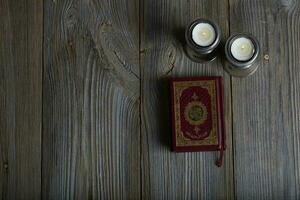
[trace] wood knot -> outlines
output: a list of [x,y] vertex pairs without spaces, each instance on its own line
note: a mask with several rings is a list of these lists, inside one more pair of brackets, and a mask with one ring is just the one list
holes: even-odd
[[113,31],[111,30],[112,28],[112,23],[105,21],[101,23],[100,27],[100,31],[101,33]]
[[6,161],[3,166],[4,166],[4,169],[8,169],[8,163]]
[[166,69],[164,71],[164,75],[167,75],[171,73],[175,66],[176,59],[177,55],[177,50],[175,46],[174,45],[170,45],[169,48],[168,46],[165,52],[164,57],[166,60],[167,61],[164,63],[169,63],[166,65]]
[[73,35],[75,31],[76,32],[79,25],[79,14],[77,10],[73,7],[71,7],[66,9],[63,16],[64,24],[66,28],[67,34],[69,35]]
[[73,42],[72,41],[68,41],[68,44],[71,48],[73,46]]
[[270,58],[269,57],[268,53],[267,55],[266,53],[263,57],[265,62],[268,63]]
[[149,49],[143,48],[145,49],[142,49],[138,52],[141,54],[147,53],[145,52]]

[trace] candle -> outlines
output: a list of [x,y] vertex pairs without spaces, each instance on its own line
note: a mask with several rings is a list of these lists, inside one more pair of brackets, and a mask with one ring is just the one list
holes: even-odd
[[196,62],[206,62],[214,60],[216,57],[217,50],[221,39],[221,33],[219,28],[216,24],[209,20],[203,19],[198,19],[193,22],[187,27],[185,35],[186,41],[185,48],[184,48],[187,55],[190,59]]
[[247,76],[253,74],[256,70],[258,66],[258,61],[260,49],[258,41],[255,37],[249,34],[237,34],[232,36],[230,36],[225,45],[225,54],[227,59],[227,63],[224,67],[227,72],[233,76]]
[[240,61],[246,61],[250,59],[254,54],[254,46],[251,40],[244,37],[241,37],[234,40],[231,46],[231,50],[232,56],[236,59]]
[[213,26],[208,23],[200,23],[195,26],[194,27],[192,31],[192,38],[194,42],[198,45],[203,47],[208,46],[212,44],[216,38],[216,33],[213,27]]

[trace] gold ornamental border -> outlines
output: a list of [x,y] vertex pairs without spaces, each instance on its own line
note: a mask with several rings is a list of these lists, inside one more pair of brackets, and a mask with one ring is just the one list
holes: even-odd
[[[207,145],[218,145],[217,128],[216,130],[217,125],[216,96],[216,84],[214,80],[208,80],[206,81],[178,81],[174,82],[174,98],[175,103],[174,104],[175,108],[174,112],[175,116],[175,126],[176,142],[176,146],[186,146]],[[211,98],[211,103],[212,125],[212,129],[208,137],[204,139],[200,140],[192,140],[188,138],[187,139],[181,131],[180,106],[180,98],[182,94],[183,91],[188,88],[193,86],[200,87],[201,87],[207,90]]]

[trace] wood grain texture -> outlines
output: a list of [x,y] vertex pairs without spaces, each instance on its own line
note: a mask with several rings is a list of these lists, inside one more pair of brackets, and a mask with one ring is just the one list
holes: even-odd
[[299,69],[300,63],[299,57],[300,51],[300,1],[284,1],[256,0],[251,1],[241,0],[230,0],[230,32],[249,32],[258,37],[262,47],[263,55],[269,55],[269,60],[262,57],[258,71],[252,76],[244,79],[233,78],[233,122],[236,198],[241,199],[300,199],[300,165],[299,161],[300,155],[300,125],[299,121],[300,105],[300,73]]
[[[194,63],[187,58],[183,51],[181,43],[184,37],[184,28],[193,20],[199,17],[209,18],[217,22],[223,31],[223,38],[228,35],[228,31],[227,14],[228,6],[225,1],[209,0],[198,0],[186,1],[174,0],[156,1],[144,0],[141,6],[141,81],[142,90],[141,97],[142,128],[141,130],[142,140],[142,199],[232,199],[234,190],[233,181],[233,171],[231,151],[231,100],[230,77],[223,71],[220,59],[208,64],[202,64]],[[170,151],[171,129],[169,114],[169,103],[168,77],[204,76],[205,75],[224,75],[225,81],[225,106],[227,133],[227,148],[225,156],[225,166],[222,168],[217,168],[214,164],[217,157],[218,153],[214,152],[198,153],[174,153]]]
[[136,199],[140,197],[140,147],[139,88],[140,84],[138,58],[138,29],[139,25],[138,10],[138,1],[116,0],[105,1],[95,0],[83,0],[79,1],[65,0],[59,1],[45,0],[44,35],[44,50],[43,125],[43,137],[42,190],[44,199]]
[[[54,0],[36,1],[0,0],[0,199],[197,199],[300,199],[300,69],[300,2],[295,0],[230,0],[226,1],[210,0],[191,0],[187,1],[173,0],[154,1],[148,0]],[[171,153],[171,126],[169,114],[169,97],[168,78],[174,77],[222,75],[225,80],[225,115],[227,135],[227,147],[223,169],[214,165],[218,152],[194,153]],[[201,64],[190,61],[183,52],[184,29],[187,24],[199,17],[211,19],[219,24],[223,33],[223,41],[231,34],[238,32],[250,32],[259,39],[262,49],[259,70],[252,76],[245,78],[231,78],[222,68],[224,59],[220,58],[208,64]]]
[[41,191],[41,134],[42,88],[42,34],[43,26],[42,22],[43,14],[43,6],[42,1],[28,0],[30,1],[2,0],[0,2],[0,104],[0,199],[40,199]]

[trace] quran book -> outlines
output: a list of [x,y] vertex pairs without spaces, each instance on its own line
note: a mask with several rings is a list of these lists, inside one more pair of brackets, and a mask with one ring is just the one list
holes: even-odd
[[[172,128],[172,147],[173,151],[178,152],[209,151],[219,151],[223,154],[223,150],[225,149],[225,129],[224,124],[223,101],[223,81],[222,77],[199,77],[195,78],[174,78],[170,80],[171,98]],[[220,158],[219,162],[222,162],[223,155],[221,155]]]

